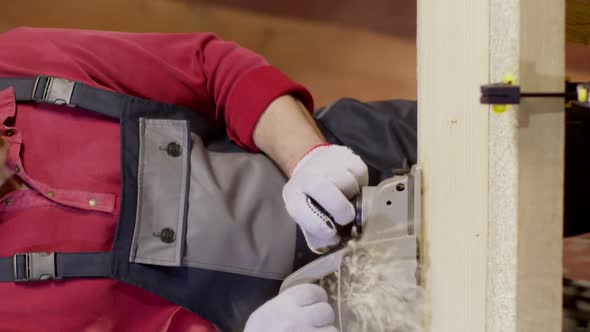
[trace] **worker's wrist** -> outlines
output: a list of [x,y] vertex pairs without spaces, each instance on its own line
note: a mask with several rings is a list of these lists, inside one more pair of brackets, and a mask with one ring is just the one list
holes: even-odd
[[254,141],[259,149],[268,155],[283,171],[287,176],[291,176],[291,171],[302,157],[315,146],[326,143],[326,141],[310,113],[304,106],[293,97],[289,95],[284,95],[274,100],[261,116],[253,134]]
[[306,156],[307,156],[318,148],[320,147],[327,146],[331,145],[332,144],[325,142],[321,142],[323,143],[319,143],[312,146],[304,153],[297,159],[293,162],[289,164],[289,170],[288,174],[291,175],[293,174],[295,170],[302,160],[304,160]]
[[317,148],[328,144],[324,138],[319,136],[309,136],[307,137],[302,137],[298,140],[294,140],[292,144],[287,149],[284,154],[284,160],[281,166],[287,176],[291,176],[297,165],[305,156]]

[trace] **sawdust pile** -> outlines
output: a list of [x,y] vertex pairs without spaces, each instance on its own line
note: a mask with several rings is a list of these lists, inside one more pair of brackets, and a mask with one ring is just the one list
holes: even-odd
[[[413,332],[421,331],[426,308],[422,287],[417,286],[417,258],[400,258],[389,239],[361,247],[355,247],[351,254],[346,255],[342,261],[340,271],[330,277],[323,280],[322,284],[330,295],[330,301],[338,311],[337,318],[341,332]],[[355,245],[354,242],[348,245]]]

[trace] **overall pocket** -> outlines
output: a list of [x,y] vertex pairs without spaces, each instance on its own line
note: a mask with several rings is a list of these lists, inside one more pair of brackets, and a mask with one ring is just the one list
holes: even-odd
[[244,152],[214,152],[207,149],[199,136],[191,133],[188,121],[181,120],[149,119],[139,118],[138,196],[135,227],[129,262],[167,266],[185,266],[202,269],[277,280],[283,279],[292,272],[295,258],[297,226],[287,213],[281,194],[286,178],[274,162],[264,155]]
[[286,181],[286,177],[271,159],[264,155],[244,152],[214,152],[207,149],[198,135],[192,135],[192,143],[189,205],[185,255],[183,265],[187,266],[264,278],[281,280],[293,271],[296,246],[296,224],[287,213],[282,197],[282,189]]
[[188,207],[191,141],[189,122],[185,120],[151,119],[140,118],[139,123],[138,192],[136,220],[129,262],[171,266],[182,266]]

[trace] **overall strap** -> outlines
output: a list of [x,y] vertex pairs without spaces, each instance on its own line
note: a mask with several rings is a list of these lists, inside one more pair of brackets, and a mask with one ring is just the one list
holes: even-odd
[[92,87],[82,83],[54,77],[46,76],[37,76],[39,77],[17,78],[0,78],[0,90],[13,86],[16,102],[29,102],[46,103],[78,107],[118,120],[123,105],[130,96]]
[[[0,77],[0,91],[12,87],[17,102],[30,102],[54,104],[80,108],[120,121],[124,111],[129,109],[156,110],[167,110],[187,115],[193,120],[192,124],[199,134],[212,125],[200,113],[181,106],[167,104],[89,86],[83,83],[56,77],[45,76],[35,77]],[[18,253],[9,257],[0,257],[0,282],[23,282],[70,278],[112,277],[112,252],[73,253],[45,252]]]
[[[16,102],[31,102],[55,104],[81,108],[113,119],[120,120],[122,110],[126,107],[135,104],[144,106],[150,104],[156,108],[173,108],[182,110],[186,112],[190,112],[192,117],[199,117],[200,114],[196,111],[189,110],[181,106],[162,103],[116,92],[90,86],[80,82],[49,76],[39,76],[35,77],[0,77],[0,90],[12,87],[14,90]],[[202,121],[209,122],[202,117]]]
[[28,253],[20,253],[10,257],[0,257],[0,282],[22,282],[52,280],[56,279],[69,278],[108,277],[112,276],[111,253],[107,252],[73,253],[66,253],[54,252],[50,253],[42,252],[32,252]]
[[[49,76],[40,76],[36,77],[22,77],[0,78],[0,90],[13,87],[16,102],[31,102],[46,103],[78,107],[118,120],[124,105],[131,99],[139,99],[139,98],[105,90],[91,87],[82,83]],[[32,252],[30,253],[21,253],[8,257],[0,257],[0,282],[25,282],[67,278],[90,277],[111,277],[111,252],[84,253]]]

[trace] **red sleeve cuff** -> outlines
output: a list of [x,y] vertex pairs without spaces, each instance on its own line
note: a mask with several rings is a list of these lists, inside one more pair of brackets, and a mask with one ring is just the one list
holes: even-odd
[[229,137],[237,143],[240,147],[253,152],[259,152],[258,148],[255,144],[253,138],[253,132],[259,119],[262,114],[273,100],[285,94],[290,94],[297,98],[303,103],[310,113],[313,113],[314,107],[313,98],[310,92],[303,86],[294,82],[283,73],[276,68],[271,66],[264,66],[251,70],[239,79],[229,96],[225,110],[225,120]]

